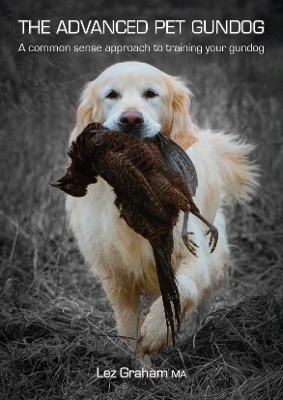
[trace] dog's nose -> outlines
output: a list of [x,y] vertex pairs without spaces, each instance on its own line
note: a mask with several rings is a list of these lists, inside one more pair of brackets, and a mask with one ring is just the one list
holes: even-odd
[[135,129],[139,128],[142,123],[143,125],[144,120],[142,115],[140,112],[136,111],[126,111],[122,113],[119,120],[120,124],[125,128],[130,128]]

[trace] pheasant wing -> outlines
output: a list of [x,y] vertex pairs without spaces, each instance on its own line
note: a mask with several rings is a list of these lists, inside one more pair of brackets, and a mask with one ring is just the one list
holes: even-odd
[[185,151],[175,142],[163,134],[159,133],[152,139],[160,150],[163,159],[166,165],[182,175],[188,186],[192,195],[195,196],[196,190],[198,184],[197,173],[193,163]]

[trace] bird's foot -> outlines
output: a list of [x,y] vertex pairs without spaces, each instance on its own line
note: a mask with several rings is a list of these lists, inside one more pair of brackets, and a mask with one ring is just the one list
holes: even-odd
[[189,235],[193,235],[195,233],[191,232],[187,232],[186,234],[182,235],[183,240],[185,245],[190,252],[196,257],[197,257],[196,247],[197,248],[199,247],[193,240],[189,239]]
[[218,230],[213,226],[207,231],[206,235],[210,235],[209,244],[210,249],[211,247],[210,253],[211,253],[215,250],[218,240]]

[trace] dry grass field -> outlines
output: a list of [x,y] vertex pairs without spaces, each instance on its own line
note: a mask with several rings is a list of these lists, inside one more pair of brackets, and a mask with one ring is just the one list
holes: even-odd
[[[140,53],[130,54],[52,53],[20,54],[16,52],[19,38],[15,37],[11,47],[3,40],[1,61],[1,102],[0,161],[0,390],[0,399],[71,399],[106,399],[279,400],[283,395],[282,224],[282,140],[282,46],[274,40],[265,41],[265,54],[220,54],[202,55],[182,53]],[[166,349],[155,357],[156,365],[163,370],[185,370],[186,378],[124,379],[97,378],[96,369],[116,369],[133,364],[132,356],[115,333],[113,312],[99,284],[89,275],[66,223],[63,195],[48,185],[50,180],[62,175],[66,158],[67,140],[73,121],[79,93],[86,82],[112,63],[131,59],[149,62],[169,73],[187,75],[194,93],[193,109],[199,125],[236,132],[257,145],[254,155],[261,168],[261,186],[254,201],[248,206],[227,210],[232,257],[231,279],[216,296],[214,310],[197,330],[184,328],[175,347]],[[72,37],[70,44],[96,42],[86,37]],[[117,42],[117,37],[107,36],[95,40],[103,44]],[[129,43],[129,37],[119,37],[119,43]],[[161,42],[174,42],[172,38],[162,37]],[[146,41],[152,45],[157,40],[152,36]],[[145,39],[130,37],[134,43]],[[177,40],[184,43],[188,38],[182,37]],[[6,32],[12,26],[7,21]]]

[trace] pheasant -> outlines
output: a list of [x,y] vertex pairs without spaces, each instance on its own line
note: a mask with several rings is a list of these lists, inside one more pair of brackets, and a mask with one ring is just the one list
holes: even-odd
[[195,215],[209,227],[211,252],[215,249],[218,237],[218,230],[201,215],[192,198],[195,193],[197,185],[197,176],[193,164],[185,152],[174,142],[159,132],[154,138],[143,140],[129,133],[115,132],[103,127],[98,123],[90,123],[71,145],[69,151],[71,162],[66,174],[59,180],[50,184],[75,197],[86,196],[88,184],[96,184],[98,176],[102,177],[113,189],[116,195],[115,204],[119,211],[120,215],[133,230],[147,239],[152,247],[163,304],[168,332],[170,327],[174,344],[175,341],[175,320],[179,331],[181,311],[179,293],[171,261],[171,257],[173,250],[173,229],[177,222],[180,210],[184,212],[184,220],[182,234],[185,245],[195,256],[197,244],[188,239],[187,226],[189,212]]

